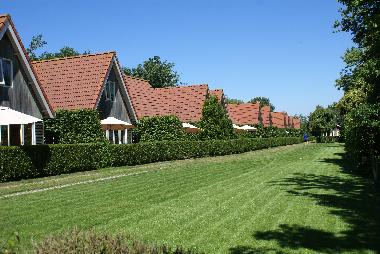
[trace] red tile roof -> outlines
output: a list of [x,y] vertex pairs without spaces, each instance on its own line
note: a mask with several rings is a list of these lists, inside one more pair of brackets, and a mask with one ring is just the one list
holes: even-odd
[[115,52],[107,52],[107,53],[84,55],[40,61],[36,61],[32,63],[37,73],[41,86],[46,93],[48,100],[52,106],[54,111],[60,109],[95,108],[101,89],[106,77],[107,72],[111,65],[112,60],[115,55]]
[[213,96],[216,96],[219,102],[222,103],[223,101],[224,94],[223,89],[216,89],[212,90],[209,90],[209,94]]
[[246,125],[244,124],[251,125],[258,124],[259,122],[259,103],[244,103],[240,104],[227,104],[227,109],[229,117],[234,124],[241,125]]
[[301,127],[301,120],[298,118],[294,117],[293,120],[294,128],[296,129],[300,129]]
[[272,126],[280,128],[285,128],[284,123],[284,116],[283,112],[272,112],[271,114]]
[[167,115],[175,115],[183,122],[198,122],[202,116],[202,108],[208,92],[208,85],[203,85],[181,86],[166,88],[152,88],[148,81],[128,76],[124,76],[124,80],[131,98],[133,106],[135,110],[138,119],[148,116]]
[[269,127],[270,125],[270,106],[263,106],[260,111],[261,111],[261,113],[262,123],[264,127]]

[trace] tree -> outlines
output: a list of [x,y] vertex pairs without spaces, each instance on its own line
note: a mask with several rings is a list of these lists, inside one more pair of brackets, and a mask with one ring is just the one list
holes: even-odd
[[[344,126],[343,126],[346,151],[353,157],[358,157],[356,162],[374,155],[380,153],[378,134],[380,131],[380,127],[378,119],[378,111],[380,95],[380,1],[376,0],[337,0],[344,6],[340,11],[342,19],[334,24],[338,31],[348,32],[352,35],[352,39],[355,44],[353,48],[346,50],[343,59],[345,63],[345,68],[340,72],[340,77],[336,82],[336,86],[344,91],[344,95],[337,105],[344,119]],[[377,139],[369,140],[368,137],[377,137]],[[369,141],[375,142],[369,146]],[[355,164],[360,167],[360,162]]]
[[235,99],[226,97],[226,103],[229,104],[240,104],[244,103],[244,101],[239,99]]
[[272,113],[275,109],[275,106],[271,103],[269,98],[265,97],[256,97],[252,99],[248,102],[252,103],[256,103],[258,102],[260,106],[261,109],[264,106],[270,106],[270,110]]
[[46,52],[46,51],[37,56],[36,51],[39,49],[43,48],[47,43],[44,39],[43,41],[43,37],[40,33],[40,35],[33,36],[28,48],[26,50],[30,59],[33,61],[40,60],[47,60],[56,58],[60,58],[74,56],[86,54],[90,54],[90,51],[85,51],[82,53],[78,52],[78,51],[71,47],[65,46],[58,50],[60,51],[54,53],[50,52]]
[[211,97],[207,98],[204,104],[202,112],[202,117],[199,123],[199,127],[203,130],[200,135],[202,139],[229,139],[235,137],[233,126],[231,121],[228,117],[226,110],[223,107],[218,101],[217,97],[213,96],[209,96]]
[[155,56],[143,62],[143,64],[138,64],[136,68],[132,68],[124,67],[123,70],[125,74],[131,76],[141,78],[149,81],[152,87],[156,88],[171,87],[176,86],[178,83],[180,78],[178,73],[173,69],[175,65],[174,63],[171,63],[166,60],[163,62],[159,56]]
[[318,105],[314,111],[310,114],[309,119],[309,128],[313,135],[317,136],[321,136],[324,134],[328,134],[332,129],[336,127],[337,121],[337,117],[336,113],[331,107],[325,108],[321,107],[323,106]]

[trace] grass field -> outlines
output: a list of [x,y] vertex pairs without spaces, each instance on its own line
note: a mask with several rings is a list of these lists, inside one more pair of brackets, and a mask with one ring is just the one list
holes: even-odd
[[[115,233],[130,233],[150,242],[164,243],[173,246],[194,247],[207,253],[251,254],[256,253],[380,253],[380,196],[365,179],[350,174],[342,158],[343,146],[338,144],[302,144],[228,156],[159,163],[134,167],[115,168],[18,182],[0,184],[0,242],[9,238],[15,230],[19,233],[23,250],[31,248],[31,239],[39,239],[47,234],[60,232],[76,226],[80,229],[91,229]],[[42,190],[33,193],[28,191]]]

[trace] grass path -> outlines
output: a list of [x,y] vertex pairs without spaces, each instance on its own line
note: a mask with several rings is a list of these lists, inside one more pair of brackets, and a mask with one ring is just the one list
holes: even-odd
[[30,239],[39,239],[49,233],[56,233],[77,226],[81,229],[94,228],[99,231],[131,233],[148,241],[196,248],[209,253],[251,254],[256,253],[380,253],[380,200],[378,194],[367,181],[343,170],[346,166],[342,158],[343,148],[340,144],[311,144],[306,146],[302,144],[259,151],[237,155],[158,163],[133,167],[112,168],[46,178],[0,184],[0,242],[9,238],[14,231],[19,232],[23,250],[31,249]]

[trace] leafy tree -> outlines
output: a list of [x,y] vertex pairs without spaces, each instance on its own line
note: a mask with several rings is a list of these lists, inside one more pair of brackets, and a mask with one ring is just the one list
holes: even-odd
[[226,111],[223,107],[218,101],[217,97],[213,96],[209,96],[211,97],[207,98],[204,104],[202,112],[202,117],[199,123],[199,127],[203,130],[200,135],[202,139],[229,139],[235,137],[234,131],[231,120],[229,119]]
[[[357,157],[356,162],[360,161],[362,156],[362,158],[371,156],[379,152],[379,143],[378,134],[380,130],[377,119],[379,113],[374,110],[379,107],[380,93],[380,1],[376,0],[337,0],[344,6],[340,11],[342,19],[334,24],[338,31],[349,32],[356,47],[347,50],[343,57],[345,64],[345,68],[340,72],[340,77],[336,82],[336,86],[344,91],[344,95],[337,105],[344,119],[344,134],[346,150],[350,153],[351,157]],[[369,142],[368,137],[378,137],[373,140],[373,144]],[[356,163],[358,167],[360,163]]]
[[275,110],[275,106],[271,103],[269,98],[265,97],[256,97],[252,99],[248,102],[252,103],[256,103],[258,102],[260,106],[260,108],[264,106],[270,106],[270,110],[273,112]]
[[239,99],[235,99],[226,97],[226,103],[229,104],[240,104],[244,103],[244,101]]
[[328,134],[332,129],[336,127],[337,121],[337,115],[335,111],[330,107],[326,108],[322,108],[324,107],[318,105],[314,111],[310,114],[309,119],[309,127],[312,134],[316,136],[320,136],[323,134]]
[[46,46],[47,42],[43,40],[42,35],[43,34],[41,34],[33,36],[31,41],[26,51],[28,55],[31,60],[38,60],[38,58],[35,52],[37,49],[42,48],[45,44]]
[[123,70],[126,75],[132,76],[148,80],[152,87],[156,88],[171,87],[176,86],[178,83],[180,78],[178,73],[173,69],[176,64],[166,61],[162,61],[159,56],[155,56],[143,62],[143,64],[138,64],[136,68],[132,68],[124,67]]
[[26,50],[30,59],[33,61],[38,60],[46,60],[50,59],[67,57],[80,55],[85,54],[90,54],[90,51],[85,51],[82,53],[78,52],[78,51],[71,47],[65,46],[62,48],[57,52],[51,53],[53,52],[44,52],[39,55],[35,54],[37,50],[43,48],[47,43],[43,38],[41,34],[39,35],[33,36],[28,48]]

